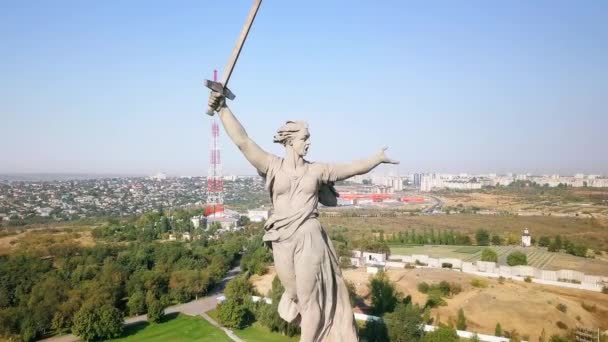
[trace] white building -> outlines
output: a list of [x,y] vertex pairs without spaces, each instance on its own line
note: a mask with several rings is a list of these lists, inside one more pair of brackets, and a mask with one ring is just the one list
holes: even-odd
[[193,216],[191,219],[192,226],[195,228],[199,228],[204,222],[205,219],[204,216],[200,215],[202,216]]
[[216,222],[220,224],[222,230],[230,231],[231,230],[235,230],[237,227],[238,218],[228,217],[218,217],[208,216],[206,222],[206,229],[208,230],[212,224],[216,223]]
[[164,180],[167,178],[167,175],[159,172],[159,173],[156,174],[150,177],[151,179],[159,181]]
[[185,232],[184,234],[183,232],[182,239],[185,241],[191,241],[192,238],[190,233],[189,232]]
[[353,266],[360,267],[365,265],[370,266],[385,266],[387,259],[387,255],[384,253],[377,253],[354,250],[353,249],[350,260]]
[[531,241],[531,237],[527,228],[525,228],[522,234],[521,239],[521,243],[523,247],[529,247],[532,245]]
[[252,210],[248,210],[247,217],[253,222],[261,222],[267,220],[268,220],[270,209],[262,208]]

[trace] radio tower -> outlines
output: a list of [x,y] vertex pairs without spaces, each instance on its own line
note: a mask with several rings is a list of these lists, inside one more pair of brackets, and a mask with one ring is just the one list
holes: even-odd
[[[219,126],[217,120],[217,116],[213,116],[211,122],[211,126],[210,157],[210,161],[207,180],[207,201],[205,209],[205,216],[222,217],[224,214],[222,170],[219,145]],[[214,70],[214,81],[217,81],[217,70]]]

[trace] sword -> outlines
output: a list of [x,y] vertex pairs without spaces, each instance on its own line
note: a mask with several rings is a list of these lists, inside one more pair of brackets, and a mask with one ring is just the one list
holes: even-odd
[[[254,3],[251,8],[247,18],[235,45],[233,49],[230,57],[224,69],[222,76],[223,78],[221,82],[218,82],[214,79],[213,81],[209,80],[205,80],[205,86],[211,90],[220,93],[232,101],[236,96],[226,87],[229,81],[239,56],[254,20],[261,4],[262,0],[254,0]],[[208,107],[207,111],[207,115],[214,116],[215,108]]]

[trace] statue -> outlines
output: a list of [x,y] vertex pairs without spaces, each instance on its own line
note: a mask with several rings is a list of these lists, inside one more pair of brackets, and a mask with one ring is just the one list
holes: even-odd
[[398,164],[385,155],[386,147],[370,158],[346,164],[329,164],[310,162],[304,159],[310,146],[308,126],[305,122],[287,121],[277,132],[273,142],[282,144],[286,150],[285,158],[281,158],[266,152],[253,141],[228,107],[223,94],[211,92],[208,106],[218,112],[226,132],[248,160],[265,179],[273,206],[273,212],[265,224],[264,240],[271,246],[277,275],[285,289],[278,307],[280,316],[290,323],[299,318],[301,329],[301,342],[345,342],[358,341],[349,295],[340,270],[338,257],[328,236],[318,220],[317,206],[320,200],[324,205],[336,205],[337,195],[333,187],[334,181],[344,180],[356,175],[364,174],[383,163]]

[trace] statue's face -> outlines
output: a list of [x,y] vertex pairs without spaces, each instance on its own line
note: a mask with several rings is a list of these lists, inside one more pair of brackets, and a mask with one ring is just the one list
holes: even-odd
[[297,132],[291,141],[290,144],[299,157],[303,157],[307,154],[310,144],[310,135],[307,129],[304,129]]

